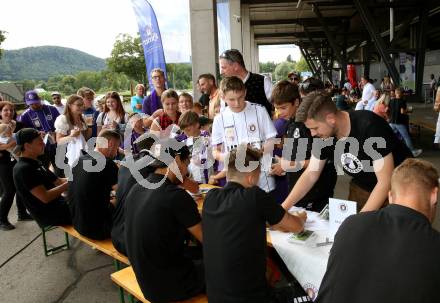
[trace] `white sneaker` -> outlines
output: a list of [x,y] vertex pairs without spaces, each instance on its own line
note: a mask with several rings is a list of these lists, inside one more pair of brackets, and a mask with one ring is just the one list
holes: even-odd
[[418,157],[422,152],[424,150],[420,149],[416,149],[412,151],[412,153],[414,157]]

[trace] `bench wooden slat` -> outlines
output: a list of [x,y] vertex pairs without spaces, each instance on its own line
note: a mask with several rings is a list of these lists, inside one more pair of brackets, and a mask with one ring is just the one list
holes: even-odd
[[[132,267],[130,266],[114,273],[111,276],[112,281],[132,295],[137,299],[144,303],[150,303],[143,295],[139,285],[136,279],[136,277]],[[193,298],[183,301],[175,302],[178,303],[207,303],[208,301],[206,295],[200,295]]]
[[60,226],[65,232],[74,237],[85,243],[93,248],[98,250],[104,253],[125,264],[130,265],[128,258],[124,255],[118,252],[111,241],[111,239],[101,240],[94,240],[86,237],[82,235],[77,231],[75,230],[73,226],[69,225],[70,226]]

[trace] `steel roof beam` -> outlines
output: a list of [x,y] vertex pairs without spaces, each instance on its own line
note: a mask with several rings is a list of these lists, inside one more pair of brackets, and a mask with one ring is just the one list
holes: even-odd
[[386,45],[380,34],[377,29],[375,19],[368,8],[364,1],[360,0],[353,0],[357,10],[362,20],[364,25],[369,33],[375,44],[376,48],[388,70],[389,73],[393,81],[396,85],[400,85],[400,76],[389,54],[386,50]]

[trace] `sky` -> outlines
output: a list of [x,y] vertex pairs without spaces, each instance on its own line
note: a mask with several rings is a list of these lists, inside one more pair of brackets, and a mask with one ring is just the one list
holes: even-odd
[[[137,24],[130,0],[0,0],[0,7],[0,30],[7,31],[6,40],[1,44],[2,48],[8,50],[34,46],[53,45],[74,48],[101,58],[109,57],[117,36],[123,32],[135,36],[138,31]],[[188,0],[149,0],[157,15],[167,62],[190,62],[190,47],[189,8]],[[281,62],[290,54],[294,60],[299,60],[299,51],[291,46],[260,46],[260,62],[274,61]]]

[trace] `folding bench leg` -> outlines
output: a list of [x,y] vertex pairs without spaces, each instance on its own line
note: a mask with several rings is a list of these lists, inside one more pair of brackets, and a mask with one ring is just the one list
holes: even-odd
[[58,227],[54,226],[49,226],[47,227],[43,227],[42,230],[42,234],[44,249],[45,256],[49,256],[59,251],[69,249],[70,247],[68,236],[67,232],[66,234],[65,232],[65,237],[66,243],[59,246],[55,247],[49,249],[48,246],[46,236],[46,232],[50,231]]
[[[120,303],[125,303],[124,289],[121,287],[119,287],[119,291]],[[115,259],[114,260],[114,265],[116,270],[119,271],[121,268],[121,264],[119,260]]]

